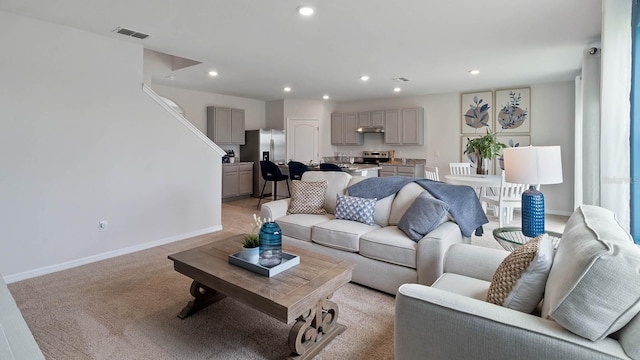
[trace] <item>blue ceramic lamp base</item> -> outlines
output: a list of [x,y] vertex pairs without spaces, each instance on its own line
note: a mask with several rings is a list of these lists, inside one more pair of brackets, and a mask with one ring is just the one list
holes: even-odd
[[531,237],[535,237],[544,233],[545,229],[544,200],[543,194],[532,185],[529,189],[525,190],[522,195],[522,230],[524,236]]

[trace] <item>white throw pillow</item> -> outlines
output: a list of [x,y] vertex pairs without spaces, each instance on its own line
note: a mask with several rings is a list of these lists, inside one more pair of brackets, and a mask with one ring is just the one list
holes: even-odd
[[499,305],[522,312],[531,313],[542,299],[546,283],[553,261],[554,251],[553,242],[546,233],[529,241],[515,250],[502,261],[494,275],[487,296],[487,301]]
[[599,340],[615,332],[623,327],[637,315],[640,310],[640,250],[634,243],[632,238],[617,221],[613,212],[604,208],[590,205],[581,205],[571,216],[565,227],[545,289],[545,299],[542,309],[542,317],[552,319],[569,331],[593,341]]

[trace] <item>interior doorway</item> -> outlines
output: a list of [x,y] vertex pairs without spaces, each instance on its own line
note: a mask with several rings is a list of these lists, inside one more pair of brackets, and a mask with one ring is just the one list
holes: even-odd
[[286,134],[287,154],[287,160],[293,160],[308,164],[311,162],[315,164],[319,163],[319,119],[295,118],[287,118]]

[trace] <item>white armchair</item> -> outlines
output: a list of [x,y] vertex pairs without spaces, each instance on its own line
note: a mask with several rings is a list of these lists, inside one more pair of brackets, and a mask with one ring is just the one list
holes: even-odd
[[416,284],[405,284],[399,288],[396,298],[395,331],[395,356],[397,360],[420,359],[594,359],[640,359],[640,287],[629,285],[640,283],[640,249],[633,242],[630,235],[619,225],[610,211],[599,207],[583,205],[576,210],[569,220],[555,255],[546,284],[542,306],[530,314],[487,302],[487,295],[494,273],[509,252],[459,243],[449,248],[444,260],[444,272],[430,287]]

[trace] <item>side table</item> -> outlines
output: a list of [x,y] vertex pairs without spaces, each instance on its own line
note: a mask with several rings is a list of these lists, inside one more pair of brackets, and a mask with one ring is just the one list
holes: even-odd
[[[495,239],[505,250],[512,251],[524,244],[532,238],[525,236],[522,232],[521,227],[504,227],[500,228],[493,229],[493,235]],[[544,232],[550,236],[555,248],[557,247],[561,238],[562,234],[556,232],[546,231]]]

